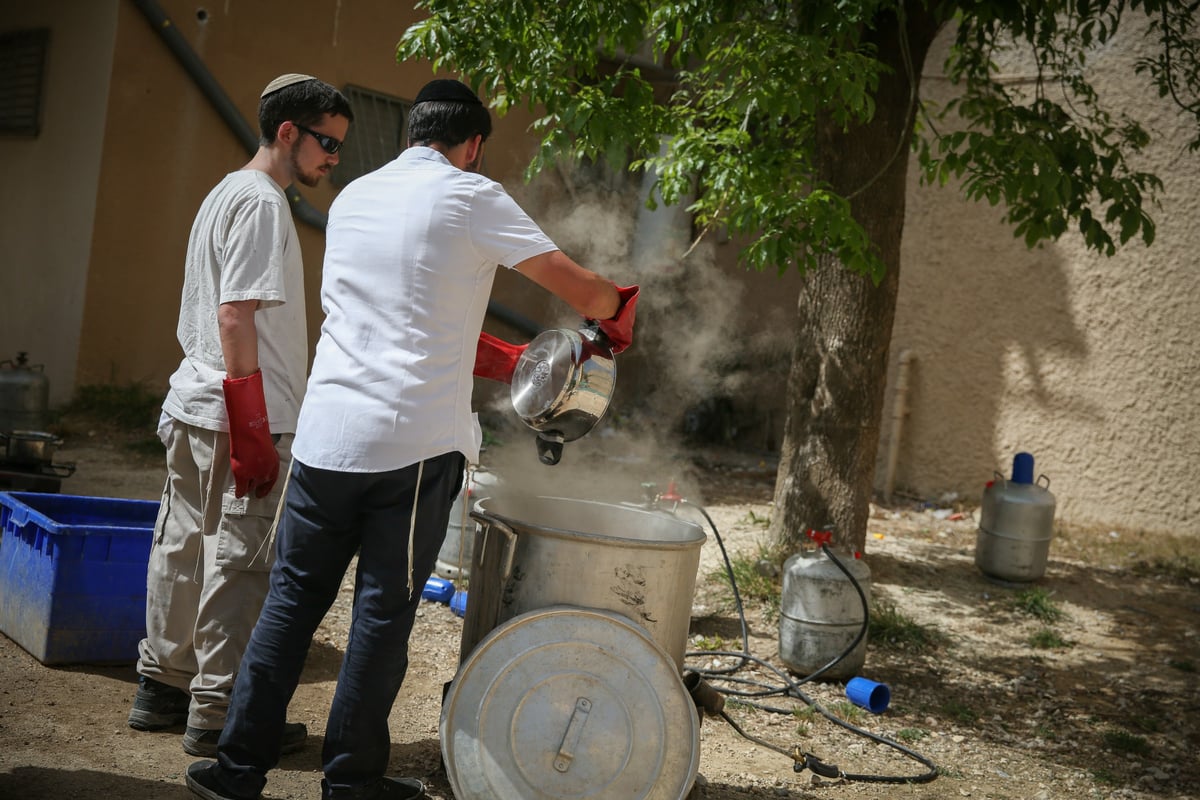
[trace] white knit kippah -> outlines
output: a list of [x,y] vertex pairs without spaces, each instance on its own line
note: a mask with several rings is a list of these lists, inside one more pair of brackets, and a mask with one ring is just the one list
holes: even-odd
[[317,80],[314,76],[296,73],[289,73],[280,76],[272,80],[263,90],[260,99],[274,92],[291,85],[311,80]]

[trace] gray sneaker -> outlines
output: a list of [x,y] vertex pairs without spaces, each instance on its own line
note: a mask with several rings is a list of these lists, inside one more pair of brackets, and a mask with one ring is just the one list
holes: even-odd
[[131,728],[141,731],[157,731],[186,724],[190,697],[188,692],[141,675],[132,708],[128,716],[128,723]]
[[[222,729],[206,730],[187,726],[182,741],[183,750],[187,753],[195,756],[215,758],[219,739],[222,733]],[[303,723],[285,723],[283,733],[280,754],[292,753],[301,749],[305,744],[307,737],[307,729]]]

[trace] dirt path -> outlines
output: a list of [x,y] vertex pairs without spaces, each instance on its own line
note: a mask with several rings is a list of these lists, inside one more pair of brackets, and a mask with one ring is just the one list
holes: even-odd
[[[804,692],[864,730],[902,743],[935,763],[941,775],[929,785],[900,785],[818,779],[811,771],[793,772],[791,758],[747,740],[721,719],[708,719],[701,726],[698,795],[709,800],[784,798],[1114,798],[1176,800],[1200,796],[1200,686],[1197,679],[1200,588],[1194,575],[1131,569],[1143,544],[1136,540],[1056,542],[1042,586],[1064,617],[1050,625],[1017,610],[1019,590],[986,581],[973,564],[975,523],[968,508],[960,519],[949,519],[945,510],[878,510],[870,523],[868,560],[874,597],[942,639],[942,644],[923,651],[888,648],[872,641],[863,673],[892,687],[888,712],[873,716],[845,703],[840,683],[807,683]],[[0,635],[0,799],[189,798],[181,776],[192,758],[181,751],[178,733],[135,733],[124,723],[136,682],[132,665],[46,667]],[[433,798],[453,798],[441,765],[438,727],[442,684],[454,676],[462,621],[443,604],[424,603],[413,635],[410,674],[391,717],[393,771],[423,777]],[[321,627],[290,714],[310,727],[310,744],[271,773],[266,798],[319,797],[321,734],[349,622],[350,583]],[[811,713],[783,714],[730,704],[726,711],[746,733],[786,751],[798,746],[851,774],[917,775],[926,767]],[[731,554],[755,554],[764,537],[770,494],[769,470],[709,463],[700,483],[712,499],[705,507]],[[63,450],[79,471],[64,483],[63,493],[156,499],[162,474],[155,460],[131,458],[118,448],[95,444]],[[694,643],[740,647],[739,622],[721,588],[707,577],[723,563],[714,536],[705,544],[692,625]],[[756,604],[747,610],[751,654],[778,666],[778,622]],[[748,669],[737,674],[776,686],[780,680],[769,671]],[[1048,630],[1058,637],[1059,647],[1034,647],[1029,639]],[[715,666],[709,656],[688,659],[692,669]],[[804,706],[781,697],[778,706]]]

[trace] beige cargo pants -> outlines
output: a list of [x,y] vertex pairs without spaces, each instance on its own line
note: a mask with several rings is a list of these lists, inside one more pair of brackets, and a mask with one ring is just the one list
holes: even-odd
[[292,434],[279,435],[280,475],[271,493],[263,498],[235,497],[233,477],[229,467],[229,434],[195,427],[167,417],[159,430],[166,446],[167,475],[147,570],[146,638],[139,645],[138,673],[191,693],[187,726],[208,730],[223,728],[236,672],[267,592],[269,571],[274,559],[274,541],[268,541],[290,462]]

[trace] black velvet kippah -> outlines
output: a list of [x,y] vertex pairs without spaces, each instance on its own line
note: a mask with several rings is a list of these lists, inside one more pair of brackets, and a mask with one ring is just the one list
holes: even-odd
[[471,89],[459,81],[451,79],[436,79],[426,84],[419,92],[414,101],[413,106],[428,101],[447,101],[471,104],[482,105],[481,101]]

